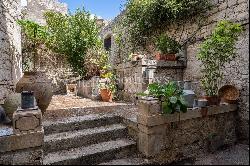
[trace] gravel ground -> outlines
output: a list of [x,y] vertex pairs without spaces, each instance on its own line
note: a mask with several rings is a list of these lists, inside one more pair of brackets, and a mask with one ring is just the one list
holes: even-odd
[[43,117],[44,120],[55,120],[67,117],[78,116],[82,116],[90,114],[100,114],[113,113],[130,119],[134,121],[136,121],[137,106],[133,103],[110,102],[94,101],[90,99],[84,98],[77,96],[57,95],[54,95],[50,104],[46,112]]
[[249,145],[241,144],[237,144],[237,145],[230,147],[225,148],[216,152],[212,154],[203,155],[201,156],[197,156],[197,158],[193,159],[189,159],[174,163],[171,165],[249,165]]
[[112,106],[123,105],[127,105],[124,103],[110,102],[94,101],[90,99],[84,98],[77,96],[58,95],[54,95],[50,104],[47,110],[49,111],[50,110],[73,108],[84,108],[106,106]]

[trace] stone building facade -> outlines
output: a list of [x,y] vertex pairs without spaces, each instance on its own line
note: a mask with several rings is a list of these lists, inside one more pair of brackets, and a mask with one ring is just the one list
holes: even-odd
[[15,86],[15,85],[20,78],[22,74],[21,65],[21,31],[19,26],[17,25],[16,20],[20,18],[21,14],[21,1],[19,0],[1,0],[0,3],[0,104],[2,104],[6,96],[14,90]]
[[[170,25],[165,29],[161,30],[181,43],[191,38],[187,44],[186,53],[186,67],[178,71],[171,69],[166,69],[158,68],[155,72],[155,77],[161,77],[165,76],[177,81],[181,78],[184,80],[191,80],[196,83],[200,80],[201,76],[200,67],[200,62],[196,57],[199,46],[212,32],[218,21],[223,20],[230,20],[234,22],[239,23],[244,27],[244,31],[239,38],[236,46],[238,55],[232,62],[226,65],[225,76],[223,84],[228,84],[235,85],[240,91],[238,122],[238,130],[240,138],[245,139],[249,139],[249,66],[248,68],[249,60],[249,0],[210,0],[215,7],[207,13],[207,17],[203,20],[201,29],[199,31],[197,22],[193,21],[188,21],[181,25]],[[116,35],[111,33],[115,26],[117,19],[116,19],[102,31],[103,40],[107,34],[112,36],[111,57],[115,63],[120,60],[116,60],[117,46],[115,46],[114,37]],[[201,87],[195,84],[195,89],[200,96],[203,92]],[[129,49],[126,48],[122,56],[127,56],[131,53]],[[152,59],[153,57],[153,52],[146,52],[147,58]],[[124,92],[129,91],[132,86],[125,86]],[[129,71],[127,68],[123,68],[123,74]],[[132,72],[131,77],[134,77],[136,73]],[[180,74],[180,77],[175,76]],[[198,32],[194,34],[195,30]],[[147,48],[150,48],[148,44]],[[141,50],[143,54],[144,50]]]
[[68,13],[68,9],[67,4],[63,3],[61,3],[57,0],[27,0],[27,6],[23,8],[22,13],[23,11],[24,17],[25,18],[31,20],[45,26],[46,22],[43,16],[44,12],[50,10],[62,13],[62,14],[66,14]]

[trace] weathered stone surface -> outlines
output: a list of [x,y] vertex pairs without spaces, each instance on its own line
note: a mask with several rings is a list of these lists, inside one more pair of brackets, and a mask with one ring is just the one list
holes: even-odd
[[[249,0],[211,0],[214,7],[211,11],[207,12],[207,17],[202,22],[201,30],[194,34],[198,28],[198,25],[196,21],[187,20],[183,25],[175,24],[167,25],[166,29],[162,29],[163,32],[181,42],[185,41],[192,36],[192,38],[187,44],[187,66],[183,69],[157,69],[155,75],[160,82],[162,77],[169,77],[170,80],[191,80],[198,83],[201,78],[201,62],[197,59],[197,55],[201,42],[210,36],[218,21],[223,20],[228,20],[242,24],[245,30],[239,38],[236,46],[237,50],[237,57],[230,63],[228,63],[223,71],[225,76],[222,84],[228,84],[235,85],[240,90],[239,111],[240,122],[245,122],[238,125],[240,134],[247,140],[249,139],[248,125],[243,125],[249,123],[249,66],[248,68],[249,62]],[[111,49],[111,58],[114,63],[117,62],[118,54],[123,57],[127,57],[127,55],[133,52],[131,48],[127,48],[130,45],[126,43],[126,48],[124,48],[123,47],[121,53],[115,43],[116,42],[112,42]],[[113,35],[112,30],[121,19],[123,12],[119,16],[102,30],[101,36]],[[146,54],[149,59],[153,59],[155,48],[147,49],[153,44],[148,41],[146,48],[140,48],[135,51],[142,54]],[[118,64],[119,69],[118,73],[124,72],[124,77],[135,74],[125,70],[132,66],[127,63],[123,65]],[[198,96],[203,95],[204,91],[200,85],[198,85],[193,87]],[[127,85],[126,89],[133,88],[136,90],[143,90],[145,89],[134,88],[134,83]],[[127,98],[133,92],[124,92]],[[124,34],[124,42],[128,37]],[[148,64],[148,62],[143,62],[143,64]]]
[[38,147],[43,145],[44,139],[44,132],[42,128],[42,131],[32,132],[27,133],[25,134],[21,134],[6,136],[0,137],[0,143],[1,141],[0,148],[0,152],[5,152],[12,151],[29,148]]
[[44,12],[49,10],[52,11],[59,12],[63,14],[67,14],[68,12],[68,8],[66,3],[62,3],[57,0],[29,0],[27,1],[27,5],[23,10],[23,11],[25,14],[25,18],[36,22],[40,24],[45,25],[46,23],[44,16],[43,17]]
[[38,108],[32,109],[23,110],[19,108],[15,113],[14,111],[13,118],[13,129],[15,134],[28,133],[32,131],[34,132],[37,131],[41,131],[42,129],[42,114],[40,110]]
[[140,100],[138,104],[140,114],[147,116],[158,115],[162,112],[159,111],[161,110],[160,105],[158,100],[154,100],[150,101]]
[[22,150],[19,150],[14,152],[0,153],[0,164],[7,165],[42,165],[43,161],[42,160],[43,156],[43,152],[42,147],[39,147],[35,148],[30,148]]
[[45,156],[43,164],[46,165],[52,164],[75,165],[90,165],[113,159],[117,159],[125,157],[128,155],[132,154],[135,150],[136,144],[134,141],[126,139],[118,139],[118,140],[99,143],[100,144],[94,144],[89,146],[77,148],[71,149],[73,150],[68,150],[51,153]]
[[150,116],[147,116],[139,114],[138,115],[137,117],[138,123],[146,126],[155,126],[168,123],[179,121],[179,118],[180,116],[177,112],[176,114],[162,115],[162,114]]
[[7,95],[13,92],[15,83],[16,83],[21,76],[22,71],[21,70],[21,36],[20,27],[17,25],[16,20],[20,18],[21,10],[20,0],[1,0],[0,3],[0,59],[0,103],[4,103],[3,102]]
[[[184,158],[197,155],[197,153],[204,151],[208,151],[209,147],[213,147],[215,148],[222,145],[235,143],[237,139],[236,130],[236,117],[237,105],[224,105],[209,107],[205,110],[199,109],[189,109],[187,113],[178,113],[167,115],[157,114],[159,115],[142,115],[143,111],[141,109],[149,110],[150,102],[152,101],[143,101],[137,117],[138,123],[138,150],[147,157],[152,157],[153,161],[161,163],[168,163]],[[209,138],[214,135],[218,135],[219,141],[209,142]],[[206,111],[205,115],[201,112]]]

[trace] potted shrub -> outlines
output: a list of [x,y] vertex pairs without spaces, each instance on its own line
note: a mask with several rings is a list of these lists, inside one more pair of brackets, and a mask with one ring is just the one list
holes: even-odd
[[116,76],[111,72],[109,72],[101,76],[105,79],[105,82],[101,82],[100,85],[100,94],[102,98],[102,101],[108,102],[112,102],[113,100],[113,98],[117,88],[116,87]]
[[210,37],[203,42],[197,55],[198,59],[202,62],[202,76],[201,83],[204,90],[207,95],[202,97],[208,100],[208,105],[217,105],[221,102],[218,96],[218,90],[221,85],[223,78],[223,72],[226,63],[228,63],[234,59],[236,55],[236,50],[235,45],[238,39],[238,37],[243,30],[240,24],[233,23],[229,21],[224,20],[219,22],[215,29]]
[[162,85],[157,83],[153,83],[148,85],[148,89],[146,92],[138,94],[140,96],[146,96],[156,98],[159,100],[160,100],[161,104],[162,112],[166,114],[173,114],[176,112],[181,112],[186,113],[187,111],[187,105],[183,97],[183,93],[182,90],[179,89],[177,84],[173,82],[169,82],[167,83]]
[[181,47],[181,45],[176,41],[168,36],[164,34],[161,34],[160,36],[155,39],[157,51],[159,51],[156,54],[156,60],[174,61],[178,60],[176,55]]

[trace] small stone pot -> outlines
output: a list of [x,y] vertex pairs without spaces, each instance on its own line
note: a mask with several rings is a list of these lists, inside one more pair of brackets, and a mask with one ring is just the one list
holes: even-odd
[[24,109],[34,108],[35,107],[34,102],[35,101],[34,98],[34,92],[32,91],[23,91],[21,94],[21,108]]

